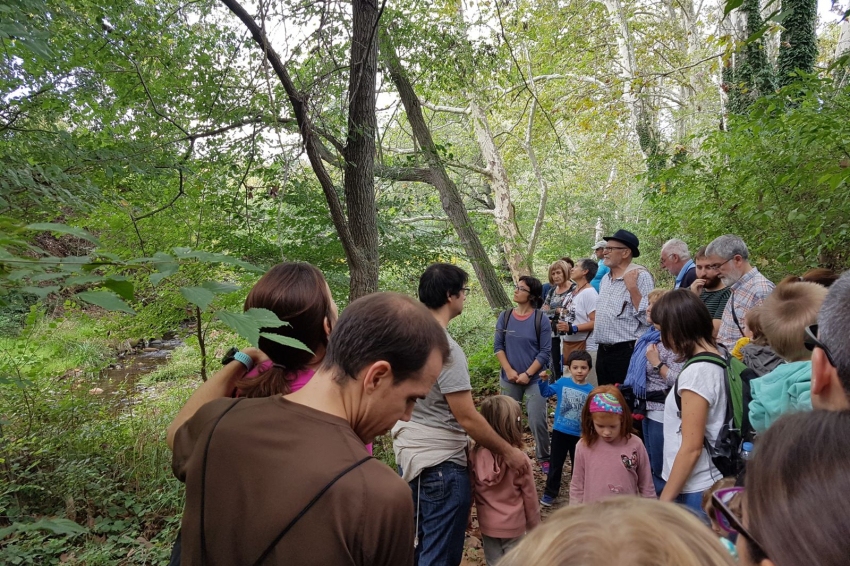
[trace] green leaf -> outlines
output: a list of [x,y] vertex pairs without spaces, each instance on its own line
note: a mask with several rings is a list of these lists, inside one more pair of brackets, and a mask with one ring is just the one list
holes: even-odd
[[65,286],[79,285],[83,285],[96,282],[100,282],[105,278],[102,276],[91,275],[89,276],[80,276],[68,278],[65,282]]
[[59,286],[36,287],[34,286],[26,286],[21,288],[21,291],[34,294],[43,299],[51,293],[58,292],[60,288]]
[[259,338],[259,327],[255,320],[243,313],[234,313],[226,311],[219,311],[216,315],[218,319],[248,341],[252,345],[257,347]]
[[239,286],[231,283],[221,282],[209,281],[202,283],[202,287],[210,291],[215,294],[221,294],[233,292],[238,290],[241,288]]
[[91,242],[98,246],[101,246],[99,240],[84,230],[74,227],[68,226],[64,224],[54,223],[36,223],[27,225],[25,229],[44,231],[48,231],[69,234],[74,236]]
[[739,7],[743,4],[743,0],[727,0],[724,9],[724,17],[728,15],[730,12]]
[[103,285],[107,288],[113,291],[121,297],[127,300],[132,300],[134,297],[134,285],[129,281],[110,278],[104,281]]
[[280,320],[275,313],[270,310],[262,308],[252,308],[244,312],[244,314],[257,322],[258,326],[264,328],[276,328],[284,326],[289,326],[288,322]]
[[202,287],[181,287],[179,290],[181,295],[189,302],[198,306],[202,310],[206,310],[215,297],[212,291]]
[[293,338],[271,333],[260,333],[260,337],[262,337],[286,346],[303,350],[312,353],[314,352],[300,341]]
[[135,314],[135,311],[121,299],[113,293],[105,291],[87,291],[78,293],[74,296],[86,302],[87,302],[111,311],[119,311],[126,312],[130,314]]

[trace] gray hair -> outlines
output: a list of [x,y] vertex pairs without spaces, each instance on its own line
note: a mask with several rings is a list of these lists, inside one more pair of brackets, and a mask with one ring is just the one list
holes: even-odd
[[706,256],[717,256],[726,259],[730,259],[739,254],[744,260],[749,260],[749,255],[748,248],[744,242],[738,235],[728,234],[716,238],[706,247]]
[[674,238],[667,241],[662,247],[662,254],[665,250],[670,254],[675,254],[682,260],[688,261],[691,257],[687,244],[683,240]]
[[850,334],[850,271],[843,274],[829,289],[818,316],[818,328],[819,338],[829,349],[831,355],[837,365],[836,369],[840,380],[846,393],[850,397],[850,346],[847,339]]

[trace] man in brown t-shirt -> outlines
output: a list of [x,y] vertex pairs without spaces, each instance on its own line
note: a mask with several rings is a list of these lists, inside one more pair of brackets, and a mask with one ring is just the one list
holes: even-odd
[[[182,525],[182,566],[263,564],[310,565],[404,565],[413,563],[414,541],[413,509],[408,485],[386,465],[369,458],[364,445],[390,429],[397,420],[409,420],[415,402],[428,394],[450,353],[445,333],[424,305],[402,295],[381,292],[353,301],[337,322],[321,366],[307,385],[291,395],[256,399],[223,399],[207,403],[175,433],[173,471],[186,485],[186,504]],[[285,528],[300,515],[294,525],[281,536]],[[344,472],[323,494],[323,489]],[[304,512],[313,499],[316,503]]]

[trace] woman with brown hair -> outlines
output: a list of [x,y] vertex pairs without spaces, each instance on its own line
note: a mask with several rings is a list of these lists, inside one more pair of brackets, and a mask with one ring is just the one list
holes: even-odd
[[677,502],[691,509],[707,522],[702,506],[702,494],[722,476],[703,447],[704,438],[716,439],[722,427],[726,410],[725,373],[725,360],[720,354],[715,344],[712,319],[704,303],[693,293],[686,289],[676,289],[659,298],[652,310],[652,320],[660,326],[662,344],[685,362],[698,355],[715,358],[718,362],[702,361],[686,363],[665,402],[663,425],[664,429],[664,458],[662,477],[667,483],[659,497],[660,501]]
[[330,331],[338,316],[337,308],[321,271],[306,262],[287,262],[275,266],[262,276],[249,293],[243,309],[262,308],[270,310],[281,320],[289,324],[276,328],[263,328],[262,333],[275,334],[302,343],[308,350],[297,346],[285,345],[265,337],[259,337],[259,348],[248,347],[239,352],[218,372],[194,392],[168,428],[167,439],[169,446],[173,445],[174,433],[204,404],[214,399],[233,396],[263,397],[294,392],[307,383],[324,357]]
[[[783,416],[758,439],[752,461],[748,461],[743,511],[743,524],[736,524],[736,517],[732,515],[730,523],[740,532],[737,545],[742,564],[765,566],[795,566],[808,564],[822,566],[846,566],[850,560],[850,539],[848,535],[847,514],[850,503],[850,411],[814,411]],[[731,513],[721,508],[723,515]]]

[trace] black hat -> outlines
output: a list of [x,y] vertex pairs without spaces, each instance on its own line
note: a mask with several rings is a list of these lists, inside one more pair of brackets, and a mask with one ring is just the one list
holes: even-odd
[[610,240],[615,240],[624,244],[632,251],[632,257],[636,258],[640,256],[639,247],[639,239],[632,233],[626,230],[620,229],[611,236],[605,237],[603,238],[606,242]]

